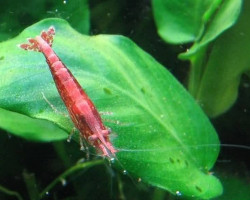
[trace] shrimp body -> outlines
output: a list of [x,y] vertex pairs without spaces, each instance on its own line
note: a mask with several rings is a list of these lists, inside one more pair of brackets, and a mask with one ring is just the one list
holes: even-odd
[[110,130],[104,126],[99,113],[91,100],[67,67],[65,66],[56,54],[51,47],[53,42],[53,36],[55,35],[55,31],[54,27],[50,27],[47,32],[43,31],[40,36],[36,36],[35,39],[29,39],[30,44],[21,44],[19,47],[26,50],[30,50],[42,52],[45,57],[54,80],[55,84],[60,95],[64,103],[75,126],[80,132],[81,136],[100,151],[101,151],[103,156],[114,157],[116,150],[112,145],[109,139]]

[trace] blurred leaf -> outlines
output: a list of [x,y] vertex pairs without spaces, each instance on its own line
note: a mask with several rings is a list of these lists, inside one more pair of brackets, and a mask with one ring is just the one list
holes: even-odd
[[49,13],[45,16],[42,17],[59,17],[68,21],[73,28],[74,28],[81,33],[85,34],[89,34],[90,22],[88,3],[88,0],[73,0],[75,1],[69,0],[58,0],[54,1],[54,10],[51,10],[51,12],[46,12]]
[[[219,141],[215,131],[200,108],[186,91],[167,70],[127,38],[120,36],[99,35],[90,37],[82,35],[73,30],[65,21],[57,19],[46,19],[26,29],[18,37],[1,44],[3,60],[0,61],[0,69],[4,75],[0,82],[0,107],[40,119],[46,119],[69,131],[72,127],[70,120],[62,115],[54,112],[42,97],[41,92],[45,94],[46,98],[61,112],[65,112],[65,108],[57,92],[44,58],[41,53],[23,51],[17,48],[16,44],[23,43],[27,37],[33,37],[53,24],[57,31],[53,47],[55,51],[76,77],[100,111],[110,111],[114,114],[105,117],[110,121],[105,124],[112,128],[114,134],[111,135],[114,146],[119,150],[116,164],[121,166],[131,174],[145,182],[168,190],[173,193],[205,199],[214,197],[222,193],[222,187],[218,179],[212,176],[209,172],[217,158],[219,151]],[[121,123],[111,123],[117,120]]]
[[204,26],[207,20],[209,20],[205,18],[210,18],[214,11],[215,7],[221,3],[221,0],[206,0],[202,1],[198,0],[181,0],[177,1],[171,0],[166,1],[164,0],[153,0],[153,6],[154,16],[158,31],[159,35],[167,42],[177,44],[183,43],[192,42],[198,39],[204,30]]
[[[185,0],[175,1],[153,0],[153,7],[155,20],[158,30],[159,35],[167,42],[177,44],[185,43],[190,42],[195,42],[195,49],[206,44],[214,39],[225,30],[234,24],[240,12],[241,0],[206,0],[202,1],[198,0]],[[195,51],[193,47],[191,50]]]
[[[205,29],[201,38],[197,41],[194,44],[186,53],[180,55],[180,58],[185,59],[192,57],[192,53],[193,54],[197,53],[197,51],[208,44],[215,39],[223,32],[227,29],[234,25],[239,16],[241,9],[242,4],[242,0],[225,0],[219,5],[220,4],[216,5],[219,6],[218,10],[215,15],[210,20]],[[193,56],[198,56],[199,54],[195,55]]]
[[[126,1],[109,0],[105,0],[95,4],[95,5],[91,10],[91,25],[92,29],[91,30],[95,33],[93,34],[100,33],[117,33],[117,31],[120,33],[128,31],[124,25],[124,19],[128,18],[124,14],[129,14],[127,10],[126,9],[126,13],[122,9],[126,8]],[[131,26],[129,30],[130,32],[131,30]]]
[[246,178],[230,175],[232,174],[224,174],[222,178],[220,175],[224,188],[224,191],[223,196],[219,197],[220,198],[215,198],[215,200],[226,200],[230,199],[237,200],[250,200],[250,192],[249,187],[250,189],[250,184],[249,180],[244,179]]
[[47,142],[65,139],[67,138],[68,134],[51,122],[45,120],[33,119],[27,116],[17,113],[5,110],[0,108],[0,127],[14,134],[14,135],[22,137],[28,140],[39,141]]
[[[170,1],[154,0],[153,2],[156,23],[161,36],[165,41],[178,44],[188,42],[194,42],[194,45],[187,52],[180,55],[179,58],[191,61],[191,68],[189,76],[188,88],[190,92],[200,104],[210,117],[214,117],[226,111],[235,101],[237,97],[237,90],[242,72],[246,71],[248,60],[246,56],[249,45],[243,45],[248,43],[249,37],[243,37],[239,33],[243,33],[247,35],[247,21],[245,17],[243,24],[237,26],[238,29],[234,28],[237,32],[232,33],[230,30],[218,39],[213,46],[209,46],[219,35],[235,23],[240,13],[242,4],[242,0],[227,0],[223,1],[219,0],[193,1],[194,0],[184,1]],[[234,51],[240,49],[244,51]]]
[[88,4],[88,0],[73,0],[75,1],[67,0],[31,0],[33,1],[27,0],[18,1],[14,0],[8,0],[1,4],[0,9],[0,20],[1,18],[0,27],[0,41],[10,38],[17,34],[22,30],[24,25],[29,25],[39,20],[50,17],[56,17],[61,18],[66,20],[78,31],[84,34],[89,34],[90,21]]
[[248,20],[250,16],[249,11],[250,5],[249,1],[246,1],[244,6],[243,11],[237,24],[218,38],[214,43],[211,49],[200,51],[191,57],[192,66],[191,68],[189,84],[189,89],[193,95],[202,106],[203,108],[209,116],[214,117],[219,115],[230,108],[237,98],[240,81],[242,74],[250,70],[250,61],[249,57],[250,47],[250,30],[248,26]]

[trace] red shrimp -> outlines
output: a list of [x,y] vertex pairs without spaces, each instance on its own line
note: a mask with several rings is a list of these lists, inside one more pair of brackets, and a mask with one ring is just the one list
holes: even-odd
[[21,49],[42,52],[45,57],[52,75],[58,91],[64,103],[75,126],[79,131],[81,136],[92,145],[105,156],[110,158],[114,158],[117,151],[110,142],[109,138],[110,130],[105,127],[97,110],[93,103],[72,74],[66,66],[62,62],[56,54],[52,49],[53,38],[55,34],[55,27],[51,27],[46,31],[42,31],[40,36],[36,36],[36,37],[32,39],[28,39],[29,44],[24,44],[18,45]]

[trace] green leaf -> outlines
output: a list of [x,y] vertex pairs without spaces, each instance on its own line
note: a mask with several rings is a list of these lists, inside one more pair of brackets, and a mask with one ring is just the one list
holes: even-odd
[[118,160],[116,164],[121,166],[134,176],[143,181],[162,188],[174,193],[205,199],[214,197],[222,193],[222,187],[218,179],[209,173],[217,158],[219,151],[219,141],[216,133],[206,116],[188,93],[164,67],[128,39],[121,36],[102,35],[94,36],[84,36],[72,29],[65,21],[57,19],[46,19],[26,29],[17,37],[1,44],[3,58],[0,62],[0,69],[4,75],[0,82],[0,107],[32,117],[51,121],[69,132],[73,125],[68,118],[53,111],[41,95],[42,91],[47,99],[61,112],[67,112],[58,94],[42,53],[22,51],[15,46],[24,42],[25,38],[36,36],[42,30],[54,25],[56,29],[56,34],[53,47],[56,53],[77,78],[95,104],[99,111],[110,111],[111,115],[103,116],[104,120],[108,119],[105,124],[113,130],[111,137],[113,144],[119,151],[117,155]]
[[[88,2],[88,0],[73,0],[75,1],[67,0],[52,0],[54,1],[46,0],[25,0],[19,1],[13,0],[9,0],[5,2],[4,1],[4,5],[0,7],[1,28],[0,31],[0,41],[2,41],[12,37],[18,34],[22,30],[25,25],[30,24],[42,19],[52,17],[56,17],[61,18],[66,20],[78,31],[84,34],[89,34],[90,20]],[[8,10],[8,12],[5,11]]]
[[153,6],[154,16],[158,31],[159,35],[167,42],[177,44],[185,43],[190,42],[195,42],[194,47],[187,53],[189,54],[193,53],[203,46],[211,41],[224,31],[233,25],[237,19],[239,14],[242,1],[240,0],[206,0],[202,1],[198,0],[182,0],[178,1],[153,0]]
[[51,12],[47,14],[47,17],[59,17],[68,21],[72,27],[73,27],[78,31],[81,33],[85,34],[89,34],[90,22],[89,10],[88,5],[88,0],[79,0],[75,1],[67,0],[54,0],[54,8]]
[[246,173],[245,177],[234,175],[230,174],[232,173],[228,173],[222,172],[224,173],[220,173],[221,180],[223,184],[224,188],[224,192],[223,196],[220,197],[215,199],[216,200],[226,200],[230,199],[237,200],[249,200],[250,198],[250,189],[249,191],[250,186],[249,179],[249,175],[247,174]]
[[241,15],[237,24],[218,38],[214,43],[209,53],[200,51],[191,57],[192,66],[191,68],[189,84],[189,89],[192,94],[203,107],[203,108],[209,116],[213,117],[217,116],[226,111],[231,107],[237,98],[240,81],[242,74],[250,70],[250,61],[249,57],[250,47],[250,32],[248,25],[250,3],[247,1],[244,6]]
[[[190,92],[200,104],[210,117],[214,117],[226,111],[235,101],[237,97],[237,90],[242,72],[246,71],[248,60],[244,52],[248,52],[248,46],[240,46],[248,41],[248,37],[243,38],[238,33],[249,32],[244,28],[232,34],[230,30],[217,40],[211,50],[209,45],[213,41],[223,32],[234,25],[239,16],[242,4],[242,0],[208,1],[184,1],[166,1],[154,0],[155,17],[160,34],[166,41],[174,43],[190,42],[194,41],[194,45],[185,53],[179,55],[179,58],[191,61],[191,68],[189,78],[188,88]],[[235,48],[241,49],[246,51],[235,51]],[[246,28],[248,26],[244,24]]]
[[177,1],[171,0],[166,1],[164,0],[153,0],[153,5],[154,17],[157,27],[159,35],[167,42],[177,44],[191,42],[196,41],[203,32],[204,28],[205,22],[208,21],[211,16],[215,10],[216,6],[220,4],[221,0],[202,0],[204,1],[196,0],[181,0]]
[[234,25],[239,16],[241,9],[242,4],[242,0],[226,0],[221,3],[221,4],[216,14],[209,20],[211,20],[206,27],[204,31],[203,35],[199,41],[195,42],[191,49],[185,53],[180,55],[180,58],[184,59],[188,59],[193,56],[191,55],[198,56],[194,54],[197,53],[199,56],[198,52],[200,49],[204,47],[215,39],[223,32],[229,28],[233,25]]
[[15,135],[18,136],[22,137],[28,140],[36,141],[45,142],[60,140],[65,139],[68,137],[67,133],[51,122],[44,120],[35,119],[28,117],[28,116],[13,112],[5,110],[1,108],[0,109],[0,127],[5,130],[9,131]]

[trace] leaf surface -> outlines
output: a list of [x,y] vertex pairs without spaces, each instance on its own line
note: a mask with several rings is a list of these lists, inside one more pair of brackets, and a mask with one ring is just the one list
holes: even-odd
[[186,55],[183,55],[183,57],[191,54],[196,52],[200,48],[213,40],[224,31],[233,25],[239,16],[242,0],[206,0],[202,1],[198,0],[183,0],[177,1],[171,0],[167,1],[163,0],[153,0],[153,5],[154,17],[157,27],[159,35],[167,42],[175,44],[180,44],[190,42],[195,42],[195,44]]
[[[65,21],[57,19],[46,19],[26,29],[17,37],[1,44],[3,58],[0,62],[0,68],[3,75],[0,81],[0,107],[6,110],[13,111],[33,118],[44,119],[53,122],[61,128],[69,132],[73,125],[68,118],[52,110],[41,94],[42,91],[47,99],[56,107],[59,112],[67,112],[57,92],[43,55],[37,52],[29,52],[18,49],[16,45],[24,42],[26,38],[34,37],[42,31],[52,25],[56,27],[56,33],[53,48],[57,54],[78,80],[95,104],[99,111],[112,112],[111,115],[103,116],[106,125],[111,128],[113,132],[110,136],[114,145],[119,151],[117,155],[118,160],[115,164],[120,165],[131,174],[145,182],[169,190],[170,192],[205,199],[209,199],[222,193],[222,187],[218,179],[209,173],[217,158],[219,151],[219,142],[217,134],[207,118],[193,99],[181,85],[167,70],[130,40],[124,37],[111,35],[85,36],[80,34],[71,28]],[[32,129],[33,134],[40,134],[35,138],[45,142],[48,136]],[[23,132],[14,132],[22,137]],[[4,128],[11,131],[16,129]]]
[[212,48],[208,48],[209,54],[205,48],[206,54],[202,49],[189,57],[192,63],[190,74],[189,89],[192,94],[202,106],[206,113],[211,117],[215,117],[225,112],[233,105],[237,98],[241,78],[243,74],[249,72],[250,68],[250,61],[249,57],[250,45],[250,32],[248,25],[250,3],[247,1],[245,3],[238,21],[233,27],[224,33],[213,42]]
[[247,20],[248,4],[246,1],[243,10],[245,10],[241,16],[240,20],[235,27],[232,27],[237,21],[242,9],[242,0],[209,0],[201,1],[197,0],[177,1],[154,0],[153,2],[155,19],[160,36],[167,42],[177,44],[193,42],[192,47],[186,52],[179,55],[179,59],[188,60],[192,63],[189,75],[188,90],[200,104],[210,117],[215,117],[221,114],[230,108],[237,98],[239,84],[242,73],[249,71],[248,66],[249,60],[246,55],[248,51],[249,43]]

